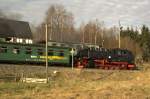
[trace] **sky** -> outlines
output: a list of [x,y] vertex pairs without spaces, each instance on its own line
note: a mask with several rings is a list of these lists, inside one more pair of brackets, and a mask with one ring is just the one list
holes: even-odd
[[97,19],[102,22],[104,21],[106,27],[107,26],[111,26],[118,25],[118,22],[120,19],[121,25],[128,26],[139,26],[145,24],[149,26],[150,26],[150,4],[150,0],[0,0],[0,9],[6,12],[12,12],[21,14],[23,16],[22,20],[27,21],[31,23],[36,25],[41,23],[43,20],[45,16],[45,14],[50,5],[55,4],[60,4],[64,6],[68,11],[73,13],[75,25],[78,25],[82,23],[83,22],[85,23],[91,20],[93,20]]

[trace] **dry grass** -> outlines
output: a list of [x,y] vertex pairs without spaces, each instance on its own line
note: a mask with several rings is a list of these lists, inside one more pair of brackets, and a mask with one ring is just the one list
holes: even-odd
[[[8,83],[2,82],[0,84],[0,98],[7,99],[149,99],[150,97],[150,65],[147,63],[140,67],[141,69],[142,70],[132,71],[110,71],[89,69],[87,70],[81,70],[77,69],[71,70],[71,68],[62,68],[50,67],[49,70],[49,74],[50,80],[49,84],[28,84],[9,82]],[[44,72],[46,68],[38,66],[40,67],[31,66],[33,67],[26,66],[22,66],[18,65],[14,66],[4,65],[6,67],[2,67],[0,75],[11,74],[11,75],[25,73],[23,74],[29,77],[43,77],[45,76]],[[56,75],[52,73],[55,69],[56,70],[60,72]]]

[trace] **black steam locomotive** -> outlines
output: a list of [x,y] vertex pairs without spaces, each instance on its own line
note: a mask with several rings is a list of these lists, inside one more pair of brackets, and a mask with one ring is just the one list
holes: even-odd
[[136,65],[134,63],[134,56],[131,51],[124,49],[118,49],[120,48],[112,49],[107,49],[103,48],[97,49],[92,48],[94,49],[85,49],[79,50],[76,56],[75,57],[75,66],[79,67],[80,68],[93,68],[110,69],[125,69],[129,70],[137,68],[136,67]]

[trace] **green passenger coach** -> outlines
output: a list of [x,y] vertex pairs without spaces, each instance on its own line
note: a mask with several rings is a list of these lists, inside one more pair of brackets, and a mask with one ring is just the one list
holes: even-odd
[[[16,62],[33,63],[44,63],[46,59],[45,47],[44,45],[28,44],[24,44],[8,43],[0,43],[0,61],[3,62]],[[48,62],[51,64],[60,64],[69,65],[70,63],[70,48],[66,47],[49,46],[48,49]]]

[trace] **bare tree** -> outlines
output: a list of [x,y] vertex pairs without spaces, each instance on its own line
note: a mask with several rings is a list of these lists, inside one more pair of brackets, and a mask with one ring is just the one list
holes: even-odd
[[101,45],[103,32],[103,27],[102,29],[103,25],[101,21],[100,23],[96,18],[96,20],[90,21],[86,24],[81,24],[80,29],[79,27],[81,40],[79,40],[83,43],[89,43],[97,45]]
[[74,26],[73,17],[72,13],[66,11],[66,9],[61,5],[52,5],[52,7],[51,5],[47,11],[46,16],[46,17],[44,21],[38,28],[38,30],[37,28],[39,34],[41,34],[41,36],[43,36],[45,35],[40,33],[46,33],[44,31],[44,29],[39,29],[41,28],[45,28],[42,25],[46,24],[47,22],[48,26],[48,34],[49,40],[59,41],[63,42],[66,41],[71,40],[71,36],[74,31],[75,31]]

